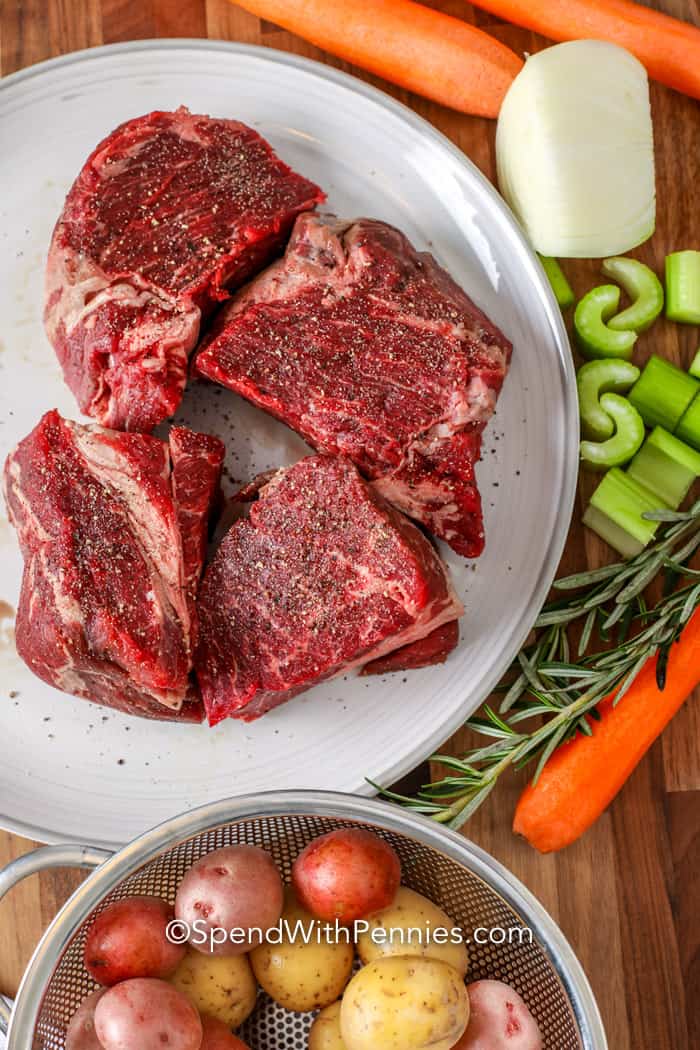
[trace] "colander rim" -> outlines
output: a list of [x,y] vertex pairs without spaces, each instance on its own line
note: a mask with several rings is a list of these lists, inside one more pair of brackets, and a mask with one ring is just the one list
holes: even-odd
[[161,823],[129,842],[93,871],[64,904],[39,941],[20,984],[7,1036],[7,1050],[30,1050],[45,990],[62,954],[76,930],[108,893],[137,869],[184,840],[223,824],[263,817],[304,815],[361,821],[419,840],[480,877],[514,910],[525,918],[564,987],[576,1020],[584,1050],[609,1050],[597,1002],[579,960],[558,926],[538,900],[509,870],[469,839],[417,813],[386,802],[343,793],[309,790],[284,790],[236,796],[199,806]]

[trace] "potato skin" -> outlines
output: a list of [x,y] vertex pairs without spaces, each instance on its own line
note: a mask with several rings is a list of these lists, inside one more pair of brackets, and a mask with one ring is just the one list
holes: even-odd
[[470,1018],[467,1030],[452,1050],[542,1050],[542,1038],[540,1030],[526,1003],[514,989],[501,981],[493,980],[480,980],[466,986],[470,1002]]
[[314,919],[298,902],[292,890],[288,887],[282,916],[292,930],[299,920],[306,931],[312,924],[316,926],[307,945],[299,935],[293,942],[284,933],[281,944],[264,943],[251,952],[250,959],[254,974],[261,986],[274,1000],[287,1009],[299,1012],[309,1011],[327,1006],[339,998],[350,976],[353,963],[354,951],[352,943],[346,944],[339,939],[331,944],[323,935],[323,924]]
[[151,896],[133,896],[110,904],[97,916],[88,933],[84,948],[84,964],[91,976],[102,985],[111,986],[121,981],[141,977],[166,978],[174,971],[184,954],[183,946],[169,942],[166,935],[167,925],[174,915],[173,908],[164,900]]
[[[234,943],[229,939],[209,949],[208,934],[214,928],[248,930],[252,927],[259,927],[264,931],[279,921],[283,900],[283,888],[280,874],[270,854],[256,846],[238,845],[213,851],[200,859],[184,875],[177,892],[175,904],[175,916],[192,926],[197,920],[200,930],[194,929],[190,941],[193,947],[205,954],[226,955],[242,954],[261,941],[255,932],[241,943]],[[199,943],[201,930],[207,932],[206,943]]]
[[170,978],[170,983],[187,997],[199,1011],[221,1021],[230,1028],[238,1028],[254,1010],[257,996],[257,986],[247,955],[229,956],[208,956],[189,948],[178,968]]
[[311,841],[297,857],[292,868],[292,883],[299,901],[311,914],[321,919],[349,924],[391,904],[400,884],[401,868],[398,856],[392,847],[377,835],[367,830],[350,828],[334,830]]
[[347,1050],[346,1045],[343,1041],[340,1026],[340,1016],[341,1002],[337,1001],[319,1012],[313,1023],[309,1035],[308,1050]]
[[107,990],[97,1004],[95,1012],[95,1031],[104,1050],[163,1050],[164,1045],[170,1050],[200,1050],[202,1038],[202,1026],[198,1013],[189,1000],[165,981],[149,978],[138,978],[125,981]]
[[203,1035],[200,1050],[250,1050],[247,1044],[230,1031],[229,1027],[217,1019],[206,1015],[201,1017]]
[[353,977],[343,996],[340,1014],[341,1036],[348,1050],[450,1050],[463,1033],[469,1020],[469,1001],[464,983],[459,973],[444,961],[418,956],[388,956],[369,963]]
[[407,934],[402,945],[400,936],[395,936],[393,942],[377,943],[372,939],[371,930],[382,927],[387,930],[397,929],[406,931],[415,928],[425,931],[426,935],[437,928],[451,930],[455,928],[455,924],[444,911],[426,897],[403,885],[398,891],[392,905],[368,919],[370,932],[359,934],[357,945],[359,957],[365,964],[382,957],[397,955],[418,955],[442,960],[450,965],[463,977],[467,974],[469,960],[466,946],[462,944],[424,942],[424,938],[414,934],[409,941]]
[[66,1032],[65,1043],[66,1050],[103,1050],[95,1032],[94,1017],[97,1003],[104,993],[106,989],[98,989],[84,999],[70,1019]]

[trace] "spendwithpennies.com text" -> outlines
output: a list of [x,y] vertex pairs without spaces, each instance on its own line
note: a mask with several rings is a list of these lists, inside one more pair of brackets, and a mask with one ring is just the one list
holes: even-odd
[[230,929],[210,925],[206,920],[198,919],[191,923],[178,919],[171,920],[166,931],[168,940],[176,944],[189,943],[196,947],[207,948],[210,952],[228,942],[235,946],[265,942],[271,944],[294,943],[354,943],[362,936],[368,935],[376,946],[400,946],[420,952],[429,945],[490,944],[501,945],[508,944],[520,945],[533,943],[532,929],[523,926],[503,927],[477,927],[467,933],[458,927],[433,927],[427,930],[423,927],[384,927],[363,919],[346,926],[338,922],[306,921],[299,919],[292,922],[282,917],[278,923],[268,929],[234,927]]

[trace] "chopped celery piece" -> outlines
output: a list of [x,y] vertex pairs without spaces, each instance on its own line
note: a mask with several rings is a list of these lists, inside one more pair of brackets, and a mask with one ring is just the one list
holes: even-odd
[[583,355],[589,358],[617,358],[630,359],[637,336],[634,331],[612,331],[605,322],[615,314],[619,306],[620,288],[615,285],[603,285],[593,289],[584,296],[577,305],[574,317],[574,325],[578,345]]
[[700,324],[700,251],[687,250],[673,253],[667,256],[665,264],[666,292],[666,315],[668,319],[681,323]]
[[689,374],[695,378],[700,379],[700,349],[698,349],[692,362],[688,370]]
[[664,303],[664,294],[662,285],[655,273],[646,265],[635,259],[624,257],[615,257],[604,260],[601,268],[604,276],[619,283],[632,301],[630,306],[608,320],[608,327],[617,331],[633,330],[639,332],[648,329],[662,311]]
[[649,427],[661,426],[670,432],[674,432],[681,418],[700,389],[700,383],[695,379],[671,363],[653,354],[644,368],[640,377],[628,395],[630,401],[634,404]]
[[591,497],[590,504],[583,518],[585,524],[592,529],[625,557],[631,557],[642,549],[653,539],[659,523],[643,519],[642,514],[659,508],[659,499],[644,485],[629,477],[618,468],[613,468],[603,478]]
[[[647,442],[662,451],[676,462],[682,465],[696,476],[700,476],[700,452],[690,447],[676,435],[672,435],[660,427],[656,427],[648,437]],[[651,487],[647,482],[647,487]]]
[[666,505],[672,509],[677,509],[683,501],[695,480],[700,474],[700,454],[660,427],[656,427],[628,466],[627,476],[639,482],[656,495]]
[[587,362],[577,372],[577,384],[582,432],[584,437],[590,440],[603,441],[612,436],[615,430],[615,425],[611,417],[605,412],[600,403],[601,395],[608,392],[623,393],[630,389],[639,377],[640,373],[639,368],[626,361],[612,358]]
[[548,256],[540,256],[540,260],[553,290],[558,304],[562,310],[567,309],[572,306],[575,300],[574,294],[568,281],[556,259]]
[[640,553],[646,545],[632,536],[605,514],[589,504],[582,518],[583,524],[589,528],[599,536],[624,558],[629,559]]
[[692,446],[696,449],[700,449],[700,396],[696,396],[690,404],[681,418],[675,430],[675,435],[684,442]]
[[641,447],[645,434],[644,422],[636,409],[626,398],[614,393],[604,393],[599,401],[602,409],[615,423],[615,433],[603,442],[581,441],[580,454],[582,462],[591,469],[601,471],[613,467],[618,467],[628,462]]

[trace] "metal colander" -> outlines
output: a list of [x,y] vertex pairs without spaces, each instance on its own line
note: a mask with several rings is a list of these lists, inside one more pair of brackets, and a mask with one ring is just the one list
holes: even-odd
[[[313,837],[338,827],[365,827],[378,833],[394,847],[402,860],[403,882],[440,905],[469,937],[476,930],[512,931],[520,927],[532,931],[532,940],[509,932],[504,943],[470,943],[470,980],[489,977],[507,981],[522,995],[542,1028],[545,1050],[606,1050],[607,1046],[599,1014],[583,971],[559,930],[534,898],[507,871],[467,840],[421,817],[380,802],[338,794],[310,792],[283,792],[231,799],[205,806],[169,821],[131,843],[113,856],[83,847],[47,847],[17,861],[0,876],[0,895],[27,873],[49,864],[78,864],[97,867],[63,907],[37,947],[20,988],[8,1031],[8,1050],[63,1050],[67,1022],[82,999],[95,987],[81,962],[85,936],[96,915],[109,903],[132,894],[154,894],[173,902],[180,879],[195,860],[215,848],[240,843],[259,845],[271,853],[287,881],[296,855]],[[261,994],[258,1006],[239,1034],[255,1050],[305,1050],[312,1015],[290,1013]]]

